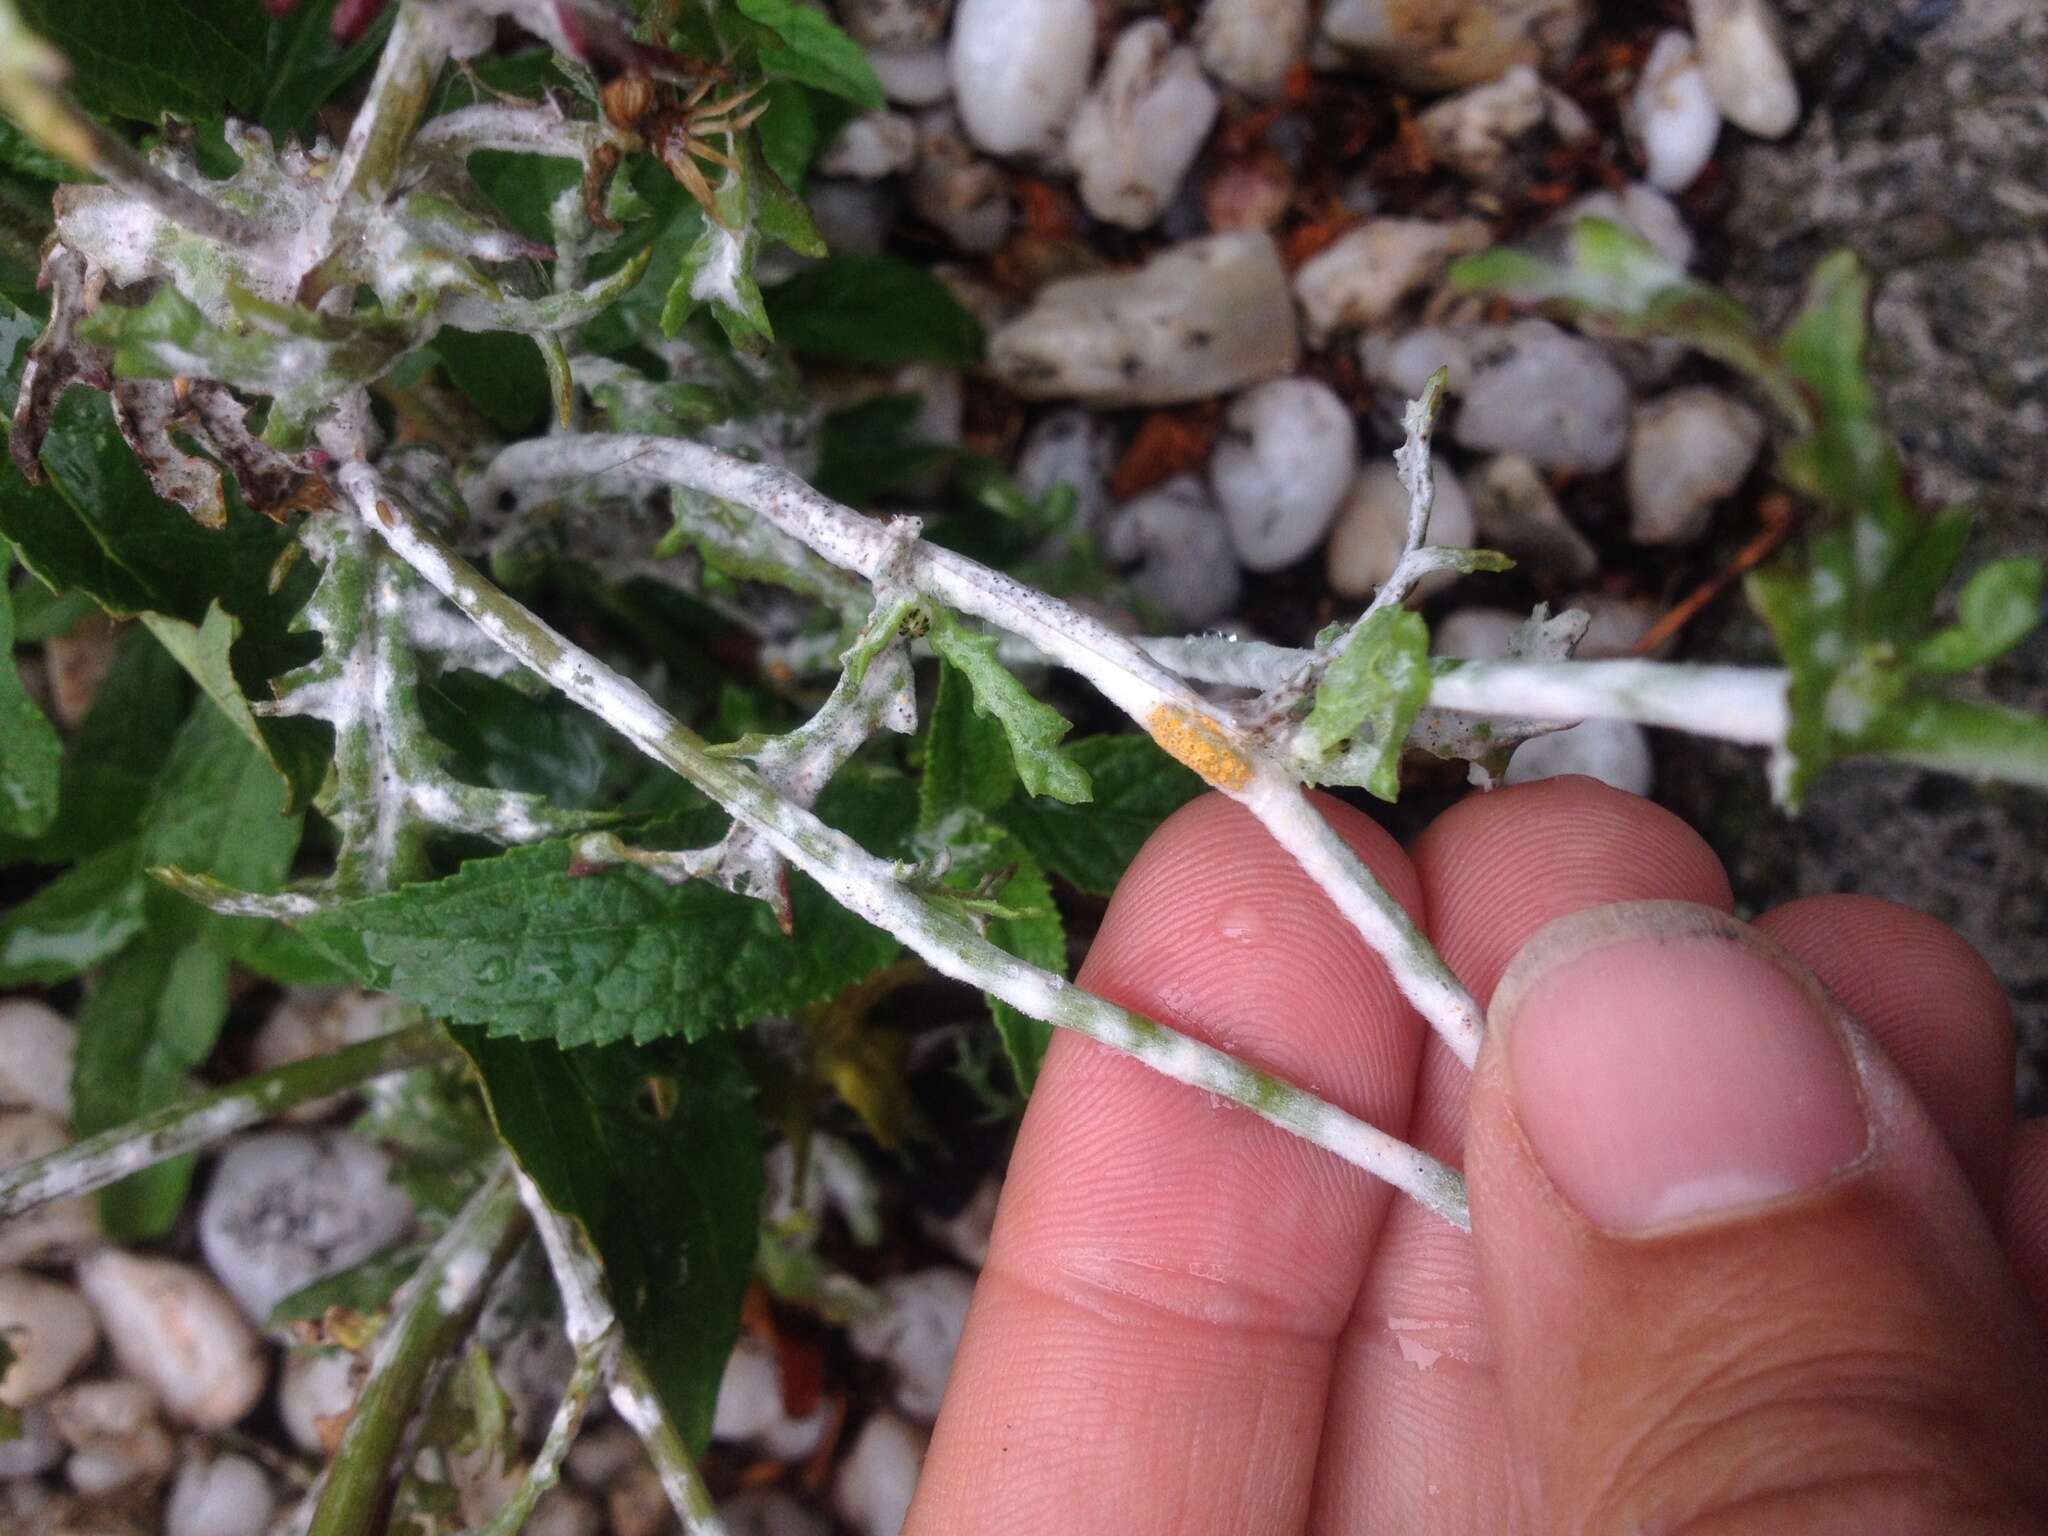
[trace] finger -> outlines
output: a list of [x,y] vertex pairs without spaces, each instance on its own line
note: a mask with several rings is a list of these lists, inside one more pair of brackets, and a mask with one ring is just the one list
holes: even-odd
[[1476,1252],[1500,1362],[1519,1501],[1536,1528],[1582,1531],[2032,1530],[2048,1517],[2048,1360],[1987,1219],[1945,1141],[1896,1068],[1793,957],[1750,928],[1706,907],[1654,902],[1589,910],[1545,927],[1518,956],[1496,992],[1474,1085],[1467,1146]]
[[2002,1242],[2031,1301],[2037,1325],[2048,1332],[2048,1118],[2037,1118],[2021,1123],[2014,1136],[2009,1157],[2000,1229]]
[[2005,991],[1977,952],[1949,927],[1920,912],[1875,898],[1842,893],[1793,901],[1759,918],[1754,926],[1805,965],[1849,1013],[1876,1038],[1942,1132],[1987,1211],[1997,1213],[2002,1199],[2006,1156],[2012,1133],[2013,1027]]
[[[1462,1533],[1508,1529],[1508,1476],[1497,1379],[1471,1239],[1404,1201],[1391,1211],[1335,1362],[1327,1436],[1347,1454],[1326,1457],[1318,1475],[1315,1530]],[[1624,899],[1678,899],[1728,907],[1731,898],[1722,866],[1698,835],[1670,812],[1587,778],[1546,781],[1468,798],[1438,819],[1410,851],[1423,885],[1427,930],[1452,968],[1484,1004],[1514,951],[1551,918]],[[1462,1163],[1469,1072],[1433,1040],[1426,1047],[1408,1136],[1438,1158]]]
[[[1262,1122],[1223,1108],[1119,1055],[1066,1034],[1054,1042],[1019,1136],[991,1245],[908,1529],[923,1533],[1222,1532],[1299,1530],[1306,1515],[1333,1341],[1348,1313],[1390,1196],[1385,1185]],[[1121,883],[1079,979],[1087,987],[1270,1069],[1399,1134],[1412,1096],[1421,1025],[1345,921],[1249,814],[1218,796],[1181,810],[1149,842]],[[1324,799],[1321,810],[1404,904],[1418,908],[1415,876],[1396,844],[1361,814]]]

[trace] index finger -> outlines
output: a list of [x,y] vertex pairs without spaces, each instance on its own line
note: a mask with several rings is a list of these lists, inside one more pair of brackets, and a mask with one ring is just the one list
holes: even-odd
[[[1020,1133],[996,1228],[907,1533],[1176,1532],[1298,1531],[1306,1521],[1331,1358],[1391,1196],[1388,1188],[1334,1157],[1076,1036],[1056,1039]],[[1347,922],[1247,811],[1214,795],[1182,809],[1154,835],[1121,883],[1080,978],[1084,986],[1295,1081],[1399,1136],[1411,1101],[1423,1027]],[[1321,811],[1412,913],[1420,906],[1416,876],[1396,844],[1364,815],[1324,798]]]

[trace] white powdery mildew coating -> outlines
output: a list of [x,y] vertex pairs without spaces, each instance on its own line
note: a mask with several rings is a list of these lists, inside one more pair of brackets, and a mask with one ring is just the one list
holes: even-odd
[[1619,660],[1583,662],[1473,662],[1452,669],[1432,680],[1431,705],[1488,716],[1511,715],[1568,722],[1592,718],[1627,720],[1750,745],[1780,746],[1789,727],[1788,674],[1780,669]]

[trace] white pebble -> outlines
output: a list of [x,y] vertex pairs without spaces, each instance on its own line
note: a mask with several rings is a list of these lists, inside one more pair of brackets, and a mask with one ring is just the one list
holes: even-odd
[[1113,431],[1103,418],[1077,408],[1063,408],[1046,415],[1025,432],[1012,469],[1013,476],[1027,493],[1037,498],[1064,484],[1074,493],[1074,526],[1079,530],[1098,533],[1112,504],[1107,483],[1116,465],[1117,451]]
[[1592,545],[1566,518],[1542,473],[1525,457],[1500,454],[1482,464],[1471,479],[1470,489],[1478,540],[1484,547],[1499,550],[1535,572],[1575,580],[1587,580],[1597,569],[1598,557]]
[[520,1536],[600,1536],[604,1525],[603,1515],[592,1500],[578,1490],[559,1484],[541,1495]]
[[802,1504],[795,1496],[780,1488],[760,1488],[742,1491],[720,1505],[719,1513],[729,1536],[830,1536],[830,1524],[824,1517]]
[[1454,397],[1469,384],[1474,356],[1482,350],[1482,343],[1494,328],[1462,325],[1421,326],[1395,335],[1370,331],[1359,339],[1359,359],[1365,375],[1374,384],[1399,396],[1403,401],[1418,398],[1439,366],[1447,370],[1446,390]]
[[0,1271],[0,1339],[4,1339],[14,1358],[0,1378],[0,1405],[18,1410],[51,1394],[64,1384],[96,1350],[99,1334],[91,1308],[70,1287],[21,1271]]
[[840,1515],[862,1536],[898,1536],[907,1515],[928,1440],[925,1433],[886,1410],[870,1417],[836,1472],[833,1487],[834,1505]]
[[1454,257],[1484,249],[1491,241],[1491,227],[1479,219],[1440,221],[1388,217],[1369,220],[1313,256],[1296,271],[1293,284],[1312,341],[1319,342],[1341,328],[1374,326],[1392,318],[1404,301],[1430,283]]
[[83,1260],[77,1272],[80,1286],[99,1314],[102,1328],[123,1368],[155,1388],[171,1418],[199,1429],[223,1429],[239,1421],[262,1395],[269,1369],[258,1339],[228,1295],[204,1273],[184,1264],[104,1249]]
[[990,338],[989,365],[999,379],[1025,398],[1071,397],[1102,405],[1171,404],[1213,396],[1293,369],[1300,353],[1288,280],[1273,240],[1264,233],[1231,232],[1172,246],[1135,271],[1069,278],[1045,285],[1027,311]]
[[62,1015],[33,998],[0,999],[0,1108],[40,1110],[67,1121],[71,1113],[71,1071],[77,1036],[75,1027]]
[[67,1480],[81,1493],[90,1497],[138,1482],[153,1483],[171,1470],[176,1447],[157,1418],[158,1398],[147,1384],[127,1377],[78,1383],[58,1396],[50,1407],[59,1434],[73,1450],[65,1465]]
[[565,1463],[568,1475],[585,1488],[602,1491],[624,1476],[629,1469],[645,1460],[640,1441],[630,1428],[615,1420],[585,1429],[572,1446]]
[[1305,50],[1311,23],[1309,0],[1207,0],[1197,25],[1196,37],[1203,65],[1220,81],[1252,97],[1271,98],[1280,94],[1292,64]]
[[1007,240],[1013,217],[1008,182],[1001,167],[975,153],[960,133],[958,119],[949,107],[926,112],[918,122],[918,160],[908,188],[911,210],[943,232],[955,248],[968,254],[986,254],[999,248]]
[[[1661,616],[1661,609],[1650,600],[1587,591],[1568,598],[1562,608],[1579,610],[1588,615],[1589,625],[1572,655],[1581,660],[1618,659],[1633,655],[1638,644]],[[1649,654],[1663,654],[1662,648]]]
[[896,1374],[895,1404],[907,1417],[927,1425],[936,1419],[973,1295],[974,1279],[958,1269],[935,1268],[889,1277],[878,1286],[882,1309],[853,1323],[848,1337],[855,1352],[869,1359],[886,1362]]
[[[0,1224],[0,1266],[49,1263],[69,1259],[100,1241],[95,1205],[91,1196],[75,1196],[49,1202]],[[63,1121],[54,1114],[36,1110],[0,1111],[0,1169],[11,1168],[66,1148],[71,1142]]]
[[276,1497],[261,1466],[248,1457],[225,1453],[209,1460],[196,1455],[186,1458],[173,1484],[165,1512],[164,1536],[263,1536],[276,1510]]
[[1638,544],[1667,545],[1690,543],[1706,531],[1715,504],[1738,487],[1757,458],[1764,436],[1764,421],[1754,409],[1709,387],[1693,386],[1674,390],[1637,408],[1630,435],[1626,476],[1630,510],[1630,539]]
[[[251,1064],[254,1071],[266,1072],[333,1052],[382,1035],[399,1026],[397,999],[354,989],[294,987],[273,1007],[251,1043]],[[327,1117],[348,1098],[346,1094],[331,1096],[297,1107],[284,1117],[296,1123],[310,1123]]]
[[1684,32],[1669,29],[1660,35],[1647,56],[1627,109],[1627,125],[1643,156],[1646,182],[1658,189],[1674,193],[1690,186],[1711,159],[1721,126],[1721,115],[1709,93],[1692,38]]
[[1050,149],[1066,127],[1088,83],[1094,59],[1095,17],[1091,0],[960,0],[951,33],[949,63],[952,86],[968,136],[985,150],[998,155],[1034,154]]
[[1564,142],[1577,143],[1592,135],[1592,126],[1574,102],[1545,83],[1532,67],[1521,63],[1496,79],[1464,90],[1433,105],[1418,116],[1415,124],[1434,159],[1469,180],[1485,186],[1499,182],[1510,168],[1514,145],[1525,136],[1546,125]]
[[1116,565],[1138,565],[1130,580],[1133,592],[1159,609],[1177,626],[1192,629],[1216,622],[1235,607],[1243,586],[1224,519],[1201,479],[1185,474],[1131,500],[1112,514],[1103,537],[1104,555]]
[[1647,796],[1652,788],[1653,766],[1647,736],[1642,727],[1631,721],[1596,719],[1532,738],[1515,749],[1504,775],[1504,782],[1512,785],[1571,775],[1584,775],[1635,796]]
[[1547,468],[1599,472],[1619,463],[1628,446],[1630,394],[1626,379],[1597,345],[1541,321],[1527,321],[1489,329],[1471,359],[1471,370],[1451,432],[1457,443],[1477,451],[1518,453]]
[[[1409,498],[1390,459],[1377,458],[1365,465],[1337,518],[1325,557],[1328,582],[1336,594],[1348,598],[1366,598],[1391,576],[1405,548]],[[1432,457],[1434,500],[1424,543],[1442,547],[1470,547],[1475,533],[1471,502],[1461,482],[1448,465]],[[1458,573],[1446,571],[1429,574],[1416,586],[1415,597],[1425,597],[1454,581]]]
[[987,1260],[1001,1191],[1000,1181],[991,1175],[979,1185],[967,1203],[953,1217],[940,1219],[928,1212],[920,1213],[920,1227],[929,1238],[971,1269],[980,1270]]
[[1695,254],[1695,240],[1675,205],[1664,194],[1643,183],[1629,183],[1619,194],[1603,189],[1586,194],[1560,212],[1555,222],[1567,226],[1583,218],[1600,218],[1618,224],[1639,236],[1676,267],[1689,269]]
[[1445,90],[1492,80],[1517,63],[1555,68],[1570,58],[1590,16],[1590,0],[1329,0],[1322,17],[1322,36],[1345,54],[1413,89]]
[[890,50],[909,50],[929,47],[942,41],[952,0],[838,0],[834,9],[847,32],[864,46]]
[[1209,462],[1210,483],[1225,517],[1240,565],[1254,573],[1281,569],[1307,554],[1322,540],[1359,467],[1357,432],[1349,409],[1333,390],[1316,380],[1298,377],[1268,381],[1235,398],[1225,416],[1225,430]]
[[293,1442],[305,1453],[325,1458],[335,1449],[366,1372],[362,1359],[344,1348],[306,1347],[289,1351],[282,1366],[277,1397],[280,1417]]
[[909,170],[917,157],[918,137],[915,123],[903,114],[885,111],[865,113],[851,118],[821,153],[815,166],[818,174],[872,181]]
[[1096,217],[1134,231],[1154,224],[1173,199],[1216,119],[1219,103],[1191,48],[1176,46],[1165,22],[1150,18],[1128,27],[1116,41],[1099,81],[1081,103],[1066,137],[1068,156],[1078,172],[1081,201]]
[[280,1131],[254,1134],[236,1141],[218,1160],[199,1211],[199,1241],[209,1267],[259,1326],[266,1323],[275,1305],[307,1284],[358,1264],[388,1247],[411,1223],[411,1202],[392,1180],[390,1160],[377,1146],[351,1134]]
[[716,1398],[712,1436],[715,1440],[755,1444],[775,1459],[803,1460],[815,1450],[826,1430],[829,1410],[822,1401],[801,1419],[787,1413],[781,1392],[779,1368],[773,1350],[753,1337],[741,1337],[728,1359]]
[[53,1417],[44,1405],[34,1405],[20,1413],[19,1433],[11,1439],[0,1439],[0,1484],[10,1484],[16,1480],[38,1477],[57,1465],[64,1457],[66,1448],[56,1430]]
[[1526,616],[1511,610],[1485,607],[1466,607],[1453,612],[1432,626],[1431,637],[1431,654],[1460,660],[1483,661],[1503,659],[1510,654],[1510,642],[1526,620]]
[[1708,89],[1724,117],[1746,131],[1764,138],[1778,139],[1790,131],[1799,117],[1800,101],[1777,16],[1769,0],[1691,0],[1691,17]]
[[881,1240],[880,1193],[873,1174],[858,1152],[843,1139],[828,1132],[815,1131],[807,1138],[808,1156],[803,1180],[795,1178],[795,1151],[793,1143],[784,1140],[771,1149],[765,1160],[763,1216],[770,1224],[785,1224],[800,1212],[814,1226],[830,1212],[838,1215],[856,1242],[869,1247]]
[[951,72],[947,51],[942,45],[903,51],[870,49],[867,56],[888,101],[901,106],[919,108],[935,106],[947,100],[952,92]]
[[805,200],[822,237],[833,254],[880,255],[903,198],[900,188],[818,177],[806,185]]

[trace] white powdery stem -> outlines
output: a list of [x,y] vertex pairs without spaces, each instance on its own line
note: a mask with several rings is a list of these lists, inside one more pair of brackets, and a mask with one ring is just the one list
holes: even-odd
[[[398,555],[525,665],[616,729],[647,755],[679,772],[741,822],[753,828],[837,902],[900,940],[941,974],[984,990],[1038,1020],[1074,1030],[1132,1056],[1177,1081],[1226,1098],[1383,1179],[1458,1225],[1468,1225],[1462,1177],[1456,1172],[1322,1099],[1094,995],[1004,952],[971,926],[900,883],[893,866],[782,797],[746,766],[713,756],[649,696],[493,588],[414,522],[367,466],[355,463],[340,471],[341,486]],[[1257,796],[1276,812],[1282,844],[1336,871],[1342,860],[1327,844],[1334,837],[1291,782],[1274,779],[1275,788]],[[1375,933],[1387,934],[1394,926],[1377,909],[1370,914]],[[1436,960],[1440,983],[1456,987],[1448,971]]]
[[1780,746],[1789,727],[1788,674],[1780,669],[1619,660],[1579,662],[1504,661],[1464,663],[1432,677],[1429,705],[1484,716],[1513,716],[1570,723],[1586,719],[1626,720],[1749,745]]

